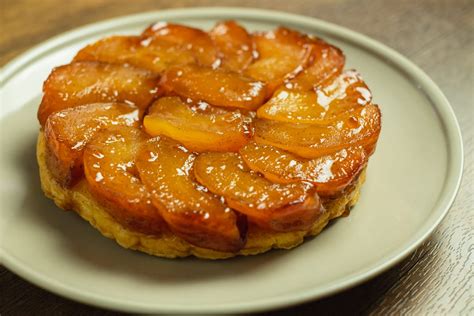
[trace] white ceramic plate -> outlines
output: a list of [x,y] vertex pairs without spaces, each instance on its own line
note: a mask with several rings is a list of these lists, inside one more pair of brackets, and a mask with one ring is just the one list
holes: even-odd
[[[58,294],[83,302],[113,309],[138,312],[241,312],[271,309],[322,297],[364,281],[390,267],[405,257],[430,234],[443,218],[453,201],[460,181],[462,166],[462,146],[459,128],[451,107],[439,89],[420,69],[403,57],[380,43],[341,27],[306,17],[268,11],[231,8],[202,8],[153,12],[116,19],[84,27],[51,39],[17,58],[2,69],[0,129],[1,139],[0,181],[1,213],[0,217],[2,262],[6,267],[29,281]],[[79,48],[105,35],[137,33],[150,23],[159,20],[172,21],[208,29],[221,19],[236,19],[251,30],[264,30],[283,25],[320,36],[342,48],[347,57],[347,68],[357,68],[366,80],[382,110],[383,126],[378,148],[369,165],[368,176],[360,201],[349,217],[338,220],[319,236],[290,251],[275,251],[258,256],[221,261],[205,261],[194,259],[166,260],[123,249],[101,235],[72,212],[62,212],[41,193],[35,158],[35,143],[38,127],[36,116],[43,81],[54,66],[67,63]]]

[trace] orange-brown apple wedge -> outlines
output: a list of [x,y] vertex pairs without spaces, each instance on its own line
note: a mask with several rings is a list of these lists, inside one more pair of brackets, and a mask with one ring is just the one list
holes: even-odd
[[158,90],[159,76],[149,71],[124,65],[108,64],[97,62],[77,62],[55,68],[44,83],[43,90],[44,94],[38,112],[38,119],[43,127],[49,115],[54,112],[79,105],[102,102],[122,102],[131,104],[136,106],[143,112],[158,94]]
[[226,153],[208,152],[198,156],[194,164],[194,172],[198,181],[212,192],[224,197],[226,202],[229,206],[246,215],[249,220],[263,227],[277,231],[292,231],[308,229],[322,212],[319,197],[314,191],[311,184],[300,182],[296,183],[282,184],[273,183],[247,167],[238,153]]
[[344,116],[342,120],[335,119],[331,124],[325,125],[283,122],[263,119],[256,119],[254,122],[255,132],[254,139],[257,143],[271,145],[291,152],[305,158],[316,158],[352,146],[361,146],[366,147],[367,152],[371,152],[378,138],[381,126],[381,114],[377,105],[369,104],[348,116]]
[[219,62],[218,57],[218,52],[209,34],[201,30],[187,26],[161,22],[157,22],[148,27],[142,34],[142,38],[151,38],[155,41],[159,41],[172,44],[179,47],[186,49],[193,53],[200,65],[217,67]]
[[310,64],[312,55],[312,48],[307,37],[296,31],[281,27],[271,31],[253,34],[252,38],[257,52],[256,59],[244,72],[251,77],[264,82],[268,83],[268,97],[272,94],[277,87],[281,85],[284,81],[295,77],[301,72]]
[[339,151],[332,154],[312,159],[306,159],[272,146],[250,142],[239,151],[243,159],[252,170],[262,173],[266,178],[274,182],[281,183],[288,183],[302,181],[306,181],[314,184],[320,196],[333,196],[345,189],[355,178],[367,163],[367,155],[362,147],[350,147]]
[[193,65],[170,67],[163,75],[161,82],[162,86],[167,93],[174,93],[184,98],[189,98],[195,101],[204,101],[212,105],[224,107],[239,108],[250,110],[254,110],[264,102],[266,94],[266,87],[264,83],[234,72],[223,69],[215,69]]
[[152,194],[152,201],[172,231],[185,240],[197,246],[221,251],[236,252],[244,246],[246,234],[246,220],[221,202],[221,200],[195,181],[193,170],[192,171],[195,155],[179,143],[162,136],[149,140],[142,148],[138,156],[137,165],[140,177]]
[[247,68],[252,62],[255,54],[252,39],[249,33],[244,28],[234,21],[226,21],[217,23],[209,33],[219,52],[219,57],[221,61],[219,66],[226,69],[237,72],[241,72]]
[[338,119],[342,115],[349,115],[356,109],[362,110],[364,106],[372,101],[372,96],[370,91],[365,83],[357,72],[349,70],[323,86],[318,87],[314,90],[302,91],[283,87],[276,91],[272,98],[257,110],[257,117],[277,121],[303,123],[326,124]]
[[310,65],[302,71],[286,81],[285,86],[290,89],[307,90],[312,90],[317,86],[334,77],[338,76],[343,70],[345,62],[345,56],[341,50],[319,39],[311,39],[311,58]]
[[118,125],[127,126],[138,126],[139,112],[138,108],[127,104],[113,103],[100,103],[80,106],[56,112],[49,116],[44,128],[44,134],[48,151],[47,160],[47,164],[55,179],[64,186],[72,186],[83,174],[83,152],[84,148],[89,141],[99,130],[104,128]]
[[147,234],[159,234],[167,227],[158,211],[151,203],[151,194],[147,191],[138,174],[135,164],[135,160],[140,147],[146,140],[146,136],[140,129],[133,127],[116,126],[99,131],[90,141],[84,151],[84,171],[90,191],[116,220],[126,227]]
[[186,104],[178,97],[163,97],[154,102],[143,122],[146,132],[153,136],[164,135],[178,141],[183,144],[189,149],[196,152],[213,151],[237,151],[248,142],[252,135],[251,122],[251,118],[237,110],[230,111],[219,108],[213,107],[204,103],[197,105]]
[[154,38],[144,38],[137,36],[112,36],[96,42],[81,49],[74,58],[74,61],[97,61],[110,63],[129,64],[133,66],[150,70],[154,72],[161,73],[172,65],[188,64],[197,62],[194,56],[189,50],[174,44],[163,41],[152,40]]

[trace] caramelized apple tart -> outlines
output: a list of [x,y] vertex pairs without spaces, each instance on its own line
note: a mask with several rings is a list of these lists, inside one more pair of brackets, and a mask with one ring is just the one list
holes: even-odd
[[381,126],[381,112],[373,102],[370,90],[356,70],[344,70],[345,57],[341,50],[318,38],[282,27],[269,31],[251,33],[234,21],[223,21],[207,32],[187,26],[160,22],[152,25],[136,36],[114,36],[103,39],[81,49],[70,63],[53,69],[43,86],[44,95],[37,114],[41,127],[38,140],[37,154],[43,191],[61,208],[74,210],[107,237],[115,239],[123,247],[139,250],[153,255],[172,258],[192,255],[212,259],[261,253],[274,248],[292,248],[303,242],[305,237],[317,235],[331,219],[344,215],[356,203],[369,157],[374,153]]

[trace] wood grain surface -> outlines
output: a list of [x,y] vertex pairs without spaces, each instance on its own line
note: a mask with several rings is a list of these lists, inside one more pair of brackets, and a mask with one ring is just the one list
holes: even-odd
[[[266,8],[301,14],[329,21],[365,34],[384,43],[405,55],[421,67],[441,88],[452,104],[462,129],[465,152],[465,165],[462,185],[455,202],[447,216],[431,237],[408,258],[387,272],[359,286],[328,298],[283,310],[265,313],[265,315],[365,314],[380,315],[474,315],[474,309],[474,153],[474,38],[474,0],[418,1],[409,0],[393,1],[381,1],[365,0],[251,1],[219,1],[220,5]],[[108,18],[151,10],[180,7],[216,5],[217,1],[157,1],[153,0],[123,1],[90,0],[78,1],[46,0],[42,1],[24,0],[0,0],[0,65],[3,65],[29,48],[53,36],[85,24]],[[21,315],[25,314],[46,315],[62,314],[69,315],[112,315],[116,313],[76,303],[49,293],[32,285],[16,276],[0,266],[0,315]]]

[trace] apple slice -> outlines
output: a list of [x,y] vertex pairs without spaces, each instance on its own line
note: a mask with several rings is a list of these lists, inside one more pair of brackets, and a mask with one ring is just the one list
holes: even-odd
[[102,128],[118,125],[131,126],[138,126],[139,122],[138,109],[134,106],[126,104],[114,103],[98,103],[79,106],[56,112],[49,116],[44,128],[44,134],[48,150],[47,161],[47,165],[55,178],[62,186],[72,186],[83,174],[83,152],[84,148],[91,138]]
[[294,78],[290,78],[285,85],[288,88],[302,90],[312,90],[317,86],[334,77],[338,76],[343,70],[345,62],[345,56],[341,50],[319,39],[313,39],[311,43],[311,64],[301,72],[297,74]]
[[253,60],[253,56],[255,53],[251,36],[248,33],[245,28],[244,28],[234,21],[224,21],[216,24],[209,34],[218,49],[221,62],[220,66],[226,69],[237,72],[241,72],[251,64]]
[[199,106],[195,106],[185,103],[178,97],[164,97],[157,100],[150,109],[148,114],[144,119],[144,126],[147,133],[153,136],[164,135],[174,139],[182,143],[189,149],[196,152],[211,151],[238,151],[241,147],[247,143],[252,135],[251,122],[251,118],[242,114],[238,111],[229,111],[219,108],[213,107],[203,103]]
[[90,191],[106,208],[110,215],[123,225],[133,230],[148,234],[157,234],[162,233],[166,226],[158,211],[151,203],[151,194],[147,191],[138,174],[135,164],[136,157],[141,144],[146,141],[146,136],[138,128],[121,126],[116,126],[98,132],[87,145],[84,151],[84,171]]
[[218,58],[218,51],[210,37],[207,33],[201,30],[187,26],[161,22],[157,22],[146,29],[142,34],[142,38],[152,38],[153,40],[170,43],[174,45],[188,50],[193,53],[199,63],[205,66],[218,66],[219,61]]
[[264,82],[268,83],[268,95],[270,96],[276,88],[285,81],[295,77],[299,73],[305,69],[312,60],[312,47],[308,38],[299,32],[280,27],[273,31],[253,34],[252,36],[258,55],[258,59],[246,69],[245,73],[251,77]]
[[159,76],[145,70],[123,65],[107,64],[96,62],[78,62],[55,68],[44,83],[43,89],[44,95],[38,111],[38,119],[43,127],[49,115],[54,112],[79,105],[102,102],[123,102],[135,105],[143,112],[158,94],[158,88]]
[[350,115],[342,120],[334,120],[330,125],[322,125],[302,123],[292,123],[261,119],[254,120],[255,132],[254,138],[257,143],[271,145],[288,151],[306,158],[316,158],[352,146],[364,146],[369,153],[369,148],[373,148],[379,136],[381,125],[381,114],[378,106],[372,104],[368,104],[359,111]]
[[267,119],[286,122],[327,124],[334,120],[339,119],[341,115],[349,115],[356,110],[362,110],[364,106],[372,101],[372,96],[370,91],[365,83],[356,71],[349,70],[326,85],[319,87],[312,91],[302,91],[283,87],[278,90],[269,101],[259,108],[257,112],[257,117]]
[[142,38],[138,36],[111,36],[100,40],[80,50],[74,58],[74,61],[97,61],[110,63],[129,64],[133,66],[150,70],[154,72],[160,73],[167,69],[170,65],[176,65],[193,63],[196,61],[194,55],[188,50],[176,45],[162,41],[154,41],[153,38]]
[[333,196],[345,189],[356,177],[367,162],[367,155],[362,147],[350,147],[339,151],[332,154],[312,159],[306,159],[269,145],[258,144],[254,142],[250,142],[240,150],[240,154],[249,167],[253,170],[261,173],[268,179],[274,182],[281,183],[288,183],[302,181],[308,181],[315,185],[320,196]]
[[310,228],[316,219],[322,212],[318,196],[312,189],[312,185],[300,182],[299,183],[279,184],[273,183],[248,168],[238,153],[221,153],[211,152],[199,155],[196,159],[194,165],[194,172],[198,181],[212,192],[224,197],[229,206],[247,215],[248,219],[261,226],[277,231],[289,231],[304,230]]
[[227,207],[219,198],[210,193],[207,189],[196,182],[192,171],[195,155],[178,143],[165,137],[157,137],[148,141],[141,150],[138,156],[137,165],[140,177],[152,194],[152,201],[172,231],[185,240],[197,246],[222,251],[236,252],[244,246],[246,235],[246,220]]
[[161,81],[162,87],[169,93],[174,93],[179,95],[184,98],[189,98],[195,101],[204,101],[212,105],[225,107],[240,108],[248,110],[254,110],[263,103],[266,95],[266,88],[264,83],[230,71],[222,69],[215,69],[193,65],[170,67],[164,74]]

